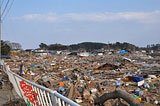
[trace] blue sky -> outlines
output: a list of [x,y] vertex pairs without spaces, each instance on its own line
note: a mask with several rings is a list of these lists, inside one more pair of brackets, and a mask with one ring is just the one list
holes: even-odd
[[128,42],[134,44],[138,46],[145,46],[148,44],[156,43],[160,43],[160,0],[14,0],[14,3],[9,13],[4,21],[2,16],[2,39],[20,43],[24,49],[33,48],[38,48],[40,43],[52,44],[57,43],[65,44],[69,45],[70,44],[83,42],[90,41],[94,42],[113,43],[118,41],[121,42]]

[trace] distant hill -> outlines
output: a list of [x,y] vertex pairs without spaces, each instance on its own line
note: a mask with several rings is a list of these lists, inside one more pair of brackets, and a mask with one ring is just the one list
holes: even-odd
[[136,46],[132,44],[125,42],[124,43],[116,42],[117,43],[109,44],[107,45],[106,48],[111,49],[116,49],[114,50],[121,49],[122,50],[123,49],[128,50],[126,51],[135,50],[139,50],[139,47]]
[[95,50],[103,48],[108,44],[103,43],[91,42],[82,42],[84,43],[74,44],[69,46],[70,49],[75,50],[81,49],[88,50]]
[[48,45],[47,48],[49,50],[68,50],[69,48],[70,47],[65,45],[59,44],[50,44],[52,45]]
[[137,50],[140,48],[132,44],[124,42],[125,43],[115,42],[117,43],[108,44],[96,42],[83,42],[81,43],[69,45],[55,44],[47,45],[43,43],[42,43],[39,45],[41,49],[56,50],[78,50],[80,49],[88,51],[102,49],[100,48],[111,49],[118,49],[133,50]]

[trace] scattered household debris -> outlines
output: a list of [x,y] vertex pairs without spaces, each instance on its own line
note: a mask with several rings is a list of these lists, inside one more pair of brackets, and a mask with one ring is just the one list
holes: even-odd
[[[47,55],[41,56],[37,55],[23,56],[14,56],[10,59],[6,59],[5,63],[10,66],[11,71],[12,71],[31,81],[46,87],[53,90],[56,90],[63,95],[82,105],[88,106],[91,105],[101,105],[112,106],[112,104],[124,104],[134,106],[140,106],[144,105],[149,106],[155,106],[160,104],[160,63],[156,63],[159,58],[160,61],[160,57],[145,58],[143,57],[148,57],[146,53],[132,52],[127,52],[126,50],[122,50],[119,52],[114,52],[110,53],[110,51],[100,52],[98,55],[93,53],[85,52],[81,52],[75,51],[71,52],[63,51],[55,53],[51,55]],[[115,99],[117,98],[123,98],[121,99]],[[150,65],[145,65],[149,63]],[[152,64],[157,64],[153,66]],[[5,77],[3,80],[5,81]]]

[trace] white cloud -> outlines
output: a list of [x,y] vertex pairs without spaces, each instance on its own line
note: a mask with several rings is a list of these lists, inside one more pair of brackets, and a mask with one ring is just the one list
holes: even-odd
[[156,10],[158,11],[146,12],[122,12],[114,13],[110,12],[100,13],[72,13],[60,14],[52,13],[42,14],[29,14],[19,17],[14,17],[13,19],[17,20],[18,19],[22,19],[32,21],[40,21],[51,22],[55,22],[72,21],[91,21],[102,22],[106,21],[106,22],[110,21],[123,20],[134,20],[140,22],[147,23],[151,23],[160,22],[160,10]]

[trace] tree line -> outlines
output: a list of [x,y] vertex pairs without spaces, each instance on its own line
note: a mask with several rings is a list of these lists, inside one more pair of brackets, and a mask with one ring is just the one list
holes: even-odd
[[[58,44],[56,43],[57,44],[52,44],[48,45],[44,43],[42,43],[39,45],[40,49],[49,50],[84,50],[89,51],[96,50],[104,48],[105,49],[110,49],[119,50],[119,49],[123,50],[123,49],[128,51],[139,50],[153,50],[155,51],[160,50],[160,44],[155,44],[147,45],[147,46],[142,48],[126,42],[120,43],[120,42],[105,44],[107,43],[91,42],[82,42],[82,43],[67,45]],[[22,48],[21,44],[8,41],[5,41],[1,40],[1,54],[3,55],[7,55],[9,54],[11,50],[22,50]]]
[[149,50],[154,50],[155,51],[160,50],[160,44],[150,44],[152,45],[147,45],[146,49]]
[[7,41],[5,41],[1,40],[1,55],[9,55],[10,51],[13,50],[22,50],[22,48],[21,44],[13,42]]
[[119,42],[107,44],[103,43],[93,42],[83,42],[81,43],[69,45],[55,44],[48,45],[44,43],[42,43],[39,45],[40,49],[53,50],[78,50],[80,49],[88,51],[102,49],[102,48],[107,49],[118,49],[133,50],[137,50],[140,48],[132,44],[126,42],[122,43]]

